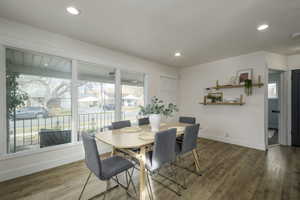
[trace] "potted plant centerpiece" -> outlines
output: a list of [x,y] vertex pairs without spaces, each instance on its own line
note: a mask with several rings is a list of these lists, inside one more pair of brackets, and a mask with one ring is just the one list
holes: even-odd
[[139,114],[143,116],[149,116],[150,126],[151,124],[151,130],[152,132],[156,132],[159,131],[161,119],[161,115],[163,115],[167,117],[172,116],[173,113],[178,111],[178,109],[176,105],[172,103],[170,103],[167,105],[165,105],[163,101],[158,99],[157,97],[154,97],[151,99],[151,103],[145,106],[140,106],[140,110]]

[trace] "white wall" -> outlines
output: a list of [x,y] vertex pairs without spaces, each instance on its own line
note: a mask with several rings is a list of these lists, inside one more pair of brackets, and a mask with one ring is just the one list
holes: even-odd
[[296,55],[288,56],[288,65],[290,69],[300,69],[300,54]]
[[[254,77],[256,81],[259,74],[262,76],[262,80],[264,83],[267,64],[266,59],[266,52],[257,52],[255,53],[229,58],[213,62],[182,69],[180,72],[180,114],[195,116],[203,129],[200,133],[200,136],[203,137],[226,142],[254,148],[264,150],[265,146],[265,88],[253,88],[253,95],[245,98],[246,105],[240,106],[222,106],[224,105],[213,106],[209,105],[205,106],[198,103],[203,100],[204,92],[204,88],[210,87],[215,85],[218,79],[220,84],[226,83],[232,75],[236,75],[236,71],[241,69],[254,68]],[[224,97],[239,97],[240,94],[244,94],[244,91],[241,87],[236,89],[223,89]],[[226,133],[230,136],[226,137]]]
[[288,58],[287,56],[273,53],[267,52],[266,53],[266,63],[268,67],[268,68],[276,70],[287,70]]
[[[174,77],[177,77],[177,69],[145,60],[136,57],[130,56],[114,51],[99,47],[76,40],[60,35],[52,33],[25,25],[20,24],[8,21],[4,19],[0,18],[0,45],[8,46],[31,50],[78,60],[100,64],[134,71],[146,73],[149,87],[148,96],[159,95],[160,81],[160,76],[162,75]],[[83,150],[81,144],[72,144],[59,147],[54,150],[30,154],[24,152],[20,152],[19,156],[13,155],[4,156],[0,157],[0,181],[9,179],[53,167],[70,162],[79,160],[83,158]]]

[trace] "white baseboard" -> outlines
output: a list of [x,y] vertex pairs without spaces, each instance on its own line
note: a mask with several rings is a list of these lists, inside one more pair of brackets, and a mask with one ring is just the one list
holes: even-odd
[[241,146],[255,149],[265,151],[266,149],[264,145],[258,145],[249,143],[239,139],[233,138],[227,138],[213,135],[209,135],[200,133],[198,136],[200,138],[204,138],[209,139],[226,143],[237,145]]

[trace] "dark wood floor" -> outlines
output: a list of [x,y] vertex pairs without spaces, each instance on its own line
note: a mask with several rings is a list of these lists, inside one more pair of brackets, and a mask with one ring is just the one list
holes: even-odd
[[[152,182],[155,192],[155,199],[170,200],[176,199],[185,200],[277,200],[300,200],[300,148],[286,147],[282,147],[278,146],[271,149],[267,153],[260,151],[214,141],[204,139],[199,141],[199,145],[198,152],[202,166],[203,176],[199,177],[182,170],[179,171],[180,175],[184,175],[187,179],[188,189],[183,191],[183,195],[179,197],[165,189],[155,182]],[[83,162],[77,162],[53,169],[8,181],[0,183],[0,200],[30,199],[34,200],[61,199],[77,199],[84,182],[88,174],[88,171]],[[83,199],[90,198],[104,190],[104,183],[93,177],[86,189]],[[130,199],[123,190],[118,188],[109,194],[106,198],[117,200]],[[188,154],[185,158],[185,165],[192,165],[192,157]],[[95,199],[100,199],[103,197],[96,197]]]

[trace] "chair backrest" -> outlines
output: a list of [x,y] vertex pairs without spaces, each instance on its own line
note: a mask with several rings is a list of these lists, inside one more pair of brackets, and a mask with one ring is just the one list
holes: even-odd
[[150,123],[149,120],[149,118],[141,118],[139,120],[138,118],[138,123],[139,127],[141,125],[146,125]]
[[112,130],[119,129],[127,127],[130,127],[131,126],[131,122],[129,120],[126,120],[122,121],[112,122],[111,130],[112,128]]
[[168,130],[162,131],[156,133],[154,142],[153,151],[151,162],[151,170],[155,170],[159,168],[163,165],[167,163],[169,163],[175,160],[175,151],[176,137],[176,133],[177,129],[170,129]]
[[86,164],[90,171],[94,173],[98,178],[100,178],[102,174],[101,161],[99,157],[99,153],[97,147],[96,142],[93,136],[91,136],[85,133],[82,134],[82,138],[85,154],[85,160]]
[[194,124],[196,123],[196,118],[192,117],[186,117],[182,116],[180,117],[179,118],[179,122],[183,123]]
[[181,153],[186,153],[191,151],[197,147],[198,132],[199,130],[200,124],[196,124],[194,125],[188,126],[186,127],[181,150]]

